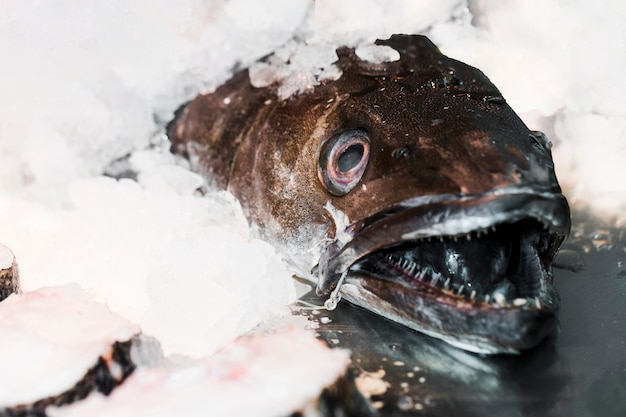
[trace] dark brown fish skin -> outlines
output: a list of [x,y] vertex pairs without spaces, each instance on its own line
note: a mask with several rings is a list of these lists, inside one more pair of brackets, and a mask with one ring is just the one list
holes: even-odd
[[[249,212],[249,216],[263,228],[268,223],[268,213],[288,233],[297,233],[300,223],[326,223],[328,219],[322,208],[328,199],[351,219],[364,218],[398,202],[417,195],[458,194],[477,194],[512,185],[524,185],[559,192],[556,180],[547,182],[529,169],[528,157],[540,166],[553,166],[550,156],[536,147],[530,138],[530,131],[502,98],[498,90],[480,71],[419,45],[430,41],[422,37],[415,39],[417,46],[406,48],[405,53],[414,52],[414,56],[405,55],[399,62],[373,65],[359,61],[351,50],[343,49],[338,64],[344,74],[339,80],[325,83],[303,94],[281,101],[276,97],[276,87],[256,88],[249,84],[247,70],[240,72],[213,93],[199,96],[187,106],[170,136],[175,141],[174,150],[199,158],[197,166],[218,188],[231,190]],[[372,133],[373,150],[368,168],[362,180],[367,188],[358,187],[347,197],[330,196],[317,179],[317,164],[320,144],[335,131],[362,126]],[[277,167],[286,167],[294,176],[294,185],[286,184]],[[410,158],[395,158],[392,152],[402,146],[411,152]],[[405,41],[401,38],[383,42],[396,47],[402,52]],[[513,148],[510,144],[511,131],[523,139]]]
[[[325,238],[331,241],[345,231],[326,208],[328,202],[349,219],[354,233],[381,214],[419,196],[450,196],[461,199],[496,195],[501,190],[529,190],[555,207],[550,216],[559,233],[553,244],[557,249],[569,232],[569,211],[556,179],[549,147],[542,137],[529,130],[505,101],[499,91],[481,71],[444,55],[424,36],[395,35],[377,44],[390,46],[401,54],[401,60],[377,64],[361,61],[350,48],[339,48],[337,65],[344,73],[338,80],[324,82],[284,101],[278,98],[276,85],[255,89],[250,83],[247,70],[241,71],[213,93],[199,96],[186,106],[168,128],[174,151],[189,157],[193,166],[218,188],[230,190],[241,202],[249,219],[259,226],[260,234],[273,241],[299,247],[303,257]],[[343,131],[358,128],[369,132],[371,148],[368,166],[358,185],[344,196],[331,195],[318,178],[320,150],[325,141]],[[342,271],[330,271],[330,259],[341,251],[345,242],[338,241],[322,247],[318,293],[327,294],[334,288]],[[525,349],[539,342],[548,331],[543,324],[541,331],[527,330],[533,336],[511,348],[498,347],[493,352]],[[552,311],[541,311],[542,322],[553,322],[558,308],[558,296],[555,292]],[[516,326],[515,321],[529,320],[524,314],[512,319],[511,329]],[[495,342],[500,346],[510,343],[508,339]]]

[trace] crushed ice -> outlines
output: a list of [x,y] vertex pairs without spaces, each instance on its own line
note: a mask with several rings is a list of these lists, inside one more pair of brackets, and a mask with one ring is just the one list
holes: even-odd
[[[304,91],[325,79],[337,79],[341,74],[334,65],[336,45],[358,46],[395,33],[427,33],[444,53],[482,69],[502,91],[509,102],[533,128],[545,130],[554,142],[553,152],[559,178],[574,207],[590,205],[600,213],[621,216],[626,208],[625,165],[626,107],[622,106],[626,85],[618,80],[626,68],[626,43],[606,41],[626,38],[621,1],[609,1],[602,5],[541,0],[486,2],[446,1],[349,1],[317,0],[314,13],[308,0],[257,1],[253,0],[214,1],[184,0],[173,7],[168,0],[129,2],[119,0],[97,3],[63,0],[52,2],[0,2],[0,54],[3,58],[0,92],[0,241],[12,249],[20,265],[24,290],[73,281],[95,292],[96,298],[158,337],[167,351],[197,356],[207,355],[259,323],[279,315],[295,295],[289,272],[271,246],[252,237],[238,205],[227,193],[198,194],[203,179],[185,169],[165,148],[146,149],[179,104],[226,81],[234,68],[246,67],[273,52],[264,62],[252,65],[251,72],[255,85],[281,84],[281,97]],[[116,180],[101,175],[112,161],[132,155],[128,160],[138,178]],[[393,60],[392,55],[360,47],[358,54],[368,60]]]

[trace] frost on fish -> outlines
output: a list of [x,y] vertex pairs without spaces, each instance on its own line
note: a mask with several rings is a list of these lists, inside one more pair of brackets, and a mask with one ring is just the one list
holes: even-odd
[[0,304],[0,390],[0,416],[14,416],[45,415],[45,409],[52,404],[58,406],[78,401],[94,391],[109,394],[113,388],[123,382],[136,368],[129,356],[134,337],[140,332],[139,328],[118,315],[113,313],[103,304],[95,302],[92,296],[76,285],[70,284],[65,286],[41,288],[35,291],[11,295]]
[[20,291],[19,280],[19,271],[15,257],[12,251],[7,247],[0,244],[0,302],[13,293],[17,293]]

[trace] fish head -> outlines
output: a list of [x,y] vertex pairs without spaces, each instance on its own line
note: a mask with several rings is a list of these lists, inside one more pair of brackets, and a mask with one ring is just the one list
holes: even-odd
[[372,62],[361,59],[353,48],[339,48],[337,65],[342,74],[337,80],[327,80],[302,93],[280,100],[274,86],[254,88],[244,70],[214,92],[191,101],[170,129],[175,149],[188,155],[218,186],[228,189],[240,200],[247,215],[266,239],[295,249],[296,258],[312,254],[318,294],[327,297],[339,292],[343,298],[385,317],[471,351],[487,353],[516,352],[535,346],[555,327],[560,301],[552,282],[551,262],[570,231],[569,208],[557,182],[548,139],[542,133],[529,130],[486,76],[477,69],[443,55],[425,36],[396,35],[376,42],[381,47],[396,50],[400,58],[390,62]]
[[319,261],[317,293],[326,296],[340,284],[342,295],[350,301],[403,324],[469,350],[485,353],[517,352],[535,346],[555,327],[560,298],[553,284],[551,263],[570,230],[569,207],[558,185],[548,140],[542,133],[529,130],[509,106],[495,86],[479,70],[444,56],[426,37],[395,36],[378,44],[390,46],[400,53],[400,61],[386,65],[374,65],[358,60],[351,51],[343,51],[348,63],[342,69],[346,84],[338,87],[338,102],[331,116],[325,118],[326,134],[318,146],[318,182],[326,193],[326,211],[336,227],[333,241],[326,248]]

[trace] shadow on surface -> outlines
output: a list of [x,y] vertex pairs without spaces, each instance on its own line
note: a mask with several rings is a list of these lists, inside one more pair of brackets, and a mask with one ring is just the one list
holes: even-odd
[[483,356],[462,351],[430,337],[412,331],[343,301],[335,311],[311,315],[320,338],[333,347],[352,349],[352,366],[356,375],[376,372],[387,385],[386,391],[371,396],[382,416],[410,415],[429,416],[546,416],[617,417],[626,415],[626,232],[622,229],[603,227],[591,221],[574,218],[572,236],[565,246],[554,273],[556,285],[561,294],[560,334],[554,334],[536,348],[521,355]]

